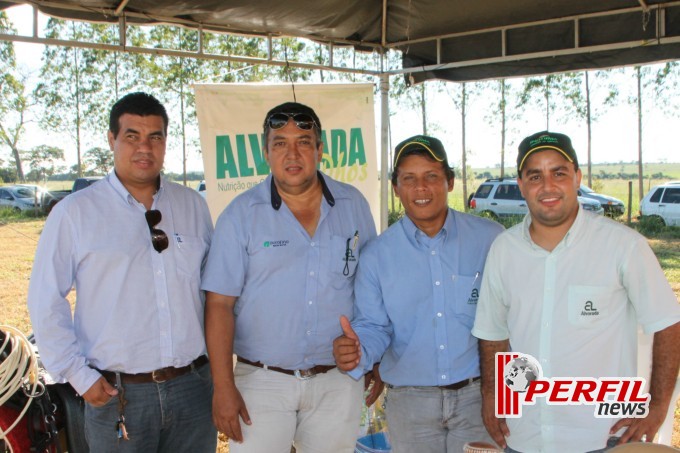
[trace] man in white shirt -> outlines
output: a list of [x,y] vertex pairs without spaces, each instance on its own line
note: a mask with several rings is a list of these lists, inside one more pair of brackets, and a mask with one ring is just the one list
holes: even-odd
[[[70,195],[55,206],[47,220],[37,248],[29,290],[28,305],[37,342],[45,367],[57,381],[68,381],[85,400],[85,432],[90,452],[216,451],[216,432],[211,419],[212,388],[203,331],[204,298],[199,288],[202,270],[209,246],[213,227],[206,203],[195,191],[166,180],[160,175],[165,154],[168,119],[165,109],[154,97],[144,93],[132,93],[120,99],[111,109],[108,139],[114,158],[114,171],[88,188]],[[77,292],[74,315],[66,297],[74,286]]]
[[[479,338],[482,375],[483,415],[487,429],[497,443],[509,452],[580,452],[601,451],[614,444],[646,438],[651,441],[664,420],[676,380],[680,361],[680,307],[646,239],[626,226],[580,209],[576,193],[582,179],[576,154],[567,135],[544,131],[525,138],[520,144],[518,158],[518,183],[530,211],[522,223],[501,234],[491,247],[486,263],[473,334]],[[637,375],[637,323],[649,334],[654,333],[653,362],[648,415],[644,418],[596,418],[590,405],[549,405],[543,397],[534,405],[523,405],[521,417],[504,419],[495,416],[495,353],[509,351],[530,355],[538,359],[545,377],[633,377]]]

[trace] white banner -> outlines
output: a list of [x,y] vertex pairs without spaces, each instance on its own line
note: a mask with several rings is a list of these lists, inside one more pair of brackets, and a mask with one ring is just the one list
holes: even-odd
[[[194,88],[206,183],[207,200],[214,221],[235,196],[264,180],[271,170],[264,158],[263,122],[268,111],[281,103],[293,101],[293,91],[290,84],[196,84]],[[297,101],[314,109],[321,121],[324,152],[320,170],[334,179],[353,185],[361,191],[368,201],[376,224],[380,222],[379,197],[379,178],[375,134],[373,90],[373,84],[307,84],[294,86]]]

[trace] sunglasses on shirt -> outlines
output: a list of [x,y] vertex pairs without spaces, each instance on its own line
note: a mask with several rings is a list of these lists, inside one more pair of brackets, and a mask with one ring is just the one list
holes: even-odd
[[285,127],[289,120],[292,119],[300,130],[311,130],[315,125],[318,129],[318,125],[311,115],[303,113],[275,113],[267,118],[266,123],[270,128],[275,130]]
[[146,220],[150,231],[152,244],[155,250],[159,253],[168,248],[169,243],[167,234],[162,230],[154,228],[162,221],[162,213],[158,210],[148,210],[145,214]]

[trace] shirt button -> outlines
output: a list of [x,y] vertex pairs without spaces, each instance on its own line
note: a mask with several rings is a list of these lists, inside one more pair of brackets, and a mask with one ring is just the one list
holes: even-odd
[[314,276],[314,271],[312,271],[308,274],[311,276]]
[[445,346],[444,345],[440,345],[439,348],[440,350],[444,350],[445,348]]
[[435,284],[437,286],[441,285],[440,284],[440,281],[436,281]]
[[311,305],[313,304],[313,301],[309,300],[311,301],[308,301],[308,304]]
[[441,317],[444,315],[440,312],[438,312],[437,315],[437,317]]
[[311,244],[310,244],[312,247],[315,246],[315,242],[311,242]]
[[311,331],[307,331],[306,333],[307,335],[311,335]]
[[157,273],[157,275],[162,275],[162,271],[160,270],[158,270]]
[[441,378],[442,379],[446,379],[447,376],[446,375],[442,375]]
[[431,251],[431,255],[436,255],[436,251],[432,250],[434,251]]

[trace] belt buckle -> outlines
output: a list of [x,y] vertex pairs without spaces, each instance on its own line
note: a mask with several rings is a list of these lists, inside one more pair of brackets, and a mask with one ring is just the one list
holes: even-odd
[[157,373],[158,371],[159,375],[161,374],[163,370],[155,370],[151,372],[152,381],[155,383],[162,383],[166,381],[167,381],[167,379],[163,379],[157,378],[156,372]]
[[296,370],[298,369],[294,370],[294,376],[299,379],[302,380],[308,380],[316,376],[317,375],[310,370]]

